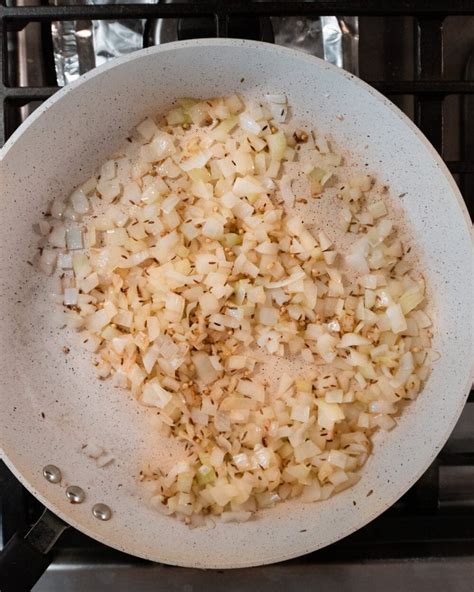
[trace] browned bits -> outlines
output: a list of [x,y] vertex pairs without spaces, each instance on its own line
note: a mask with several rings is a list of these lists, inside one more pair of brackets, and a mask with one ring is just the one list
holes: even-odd
[[272,126],[270,128],[272,134],[276,133],[278,131],[276,127]]
[[308,134],[303,130],[296,130],[293,135],[294,139],[299,143],[306,143],[308,140]]
[[189,130],[191,126],[190,125],[190,124],[185,122],[185,123],[182,124],[182,129],[185,130]]

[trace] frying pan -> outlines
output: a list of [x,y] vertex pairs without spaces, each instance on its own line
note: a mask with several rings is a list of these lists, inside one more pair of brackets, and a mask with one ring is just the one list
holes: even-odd
[[[357,530],[389,507],[422,475],[446,441],[462,409],[471,380],[472,338],[472,249],[469,217],[455,183],[438,154],[411,122],[386,99],[355,77],[315,58],[282,47],[240,40],[193,40],[143,50],[91,72],[50,98],[17,130],[0,153],[0,179],[2,198],[0,205],[0,386],[3,398],[0,413],[2,455],[10,470],[48,509],[70,525],[105,544],[137,556],[169,564],[206,568],[236,568],[280,561],[319,549]],[[48,293],[48,282],[29,265],[38,240],[32,229],[53,196],[64,195],[85,178],[122,143],[129,130],[147,114],[169,108],[175,98],[186,96],[205,97],[239,93],[256,96],[275,91],[286,93],[296,117],[311,122],[319,130],[329,134],[390,186],[391,193],[404,209],[423,254],[422,265],[431,288],[435,328],[434,348],[441,354],[421,395],[405,410],[395,430],[376,436],[375,449],[357,485],[320,504],[303,504],[297,500],[260,512],[256,519],[243,524],[216,524],[194,529],[156,512],[148,503],[148,492],[138,483],[137,472],[146,457],[166,457],[170,443],[159,438],[150,423],[150,412],[107,382],[97,382],[89,358],[78,348],[72,348],[67,357],[62,350],[71,338],[58,324]],[[102,469],[80,449],[92,438],[114,456],[114,462]],[[87,493],[84,503],[71,505],[64,492],[68,485],[79,485]],[[90,510],[97,501],[108,504],[114,513],[110,521],[98,521]],[[51,462],[63,471],[60,485],[44,480],[41,469]],[[52,514],[48,514],[46,530],[58,527]]]

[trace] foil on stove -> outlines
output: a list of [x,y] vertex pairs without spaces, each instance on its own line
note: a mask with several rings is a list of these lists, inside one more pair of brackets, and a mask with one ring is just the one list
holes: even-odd
[[[62,86],[74,80],[83,73],[116,57],[123,56],[143,47],[145,21],[141,19],[130,19],[126,20],[76,21],[52,22],[52,30],[55,64],[58,84]],[[358,45],[359,37],[357,17],[343,17],[329,16],[312,18],[293,16],[295,17],[270,17],[276,44],[297,49],[324,59],[355,74],[358,74]],[[111,4],[118,3],[122,0],[50,0],[54,3],[83,4]],[[160,32],[162,28],[156,20],[149,29],[155,31],[154,40],[156,44],[160,43]],[[152,3],[156,0],[128,0],[129,3]],[[168,20],[167,27],[169,41],[169,28],[174,26]]]

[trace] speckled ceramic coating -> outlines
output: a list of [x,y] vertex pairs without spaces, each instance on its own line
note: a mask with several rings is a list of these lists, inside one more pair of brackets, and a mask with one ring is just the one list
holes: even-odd
[[[424,471],[445,442],[462,409],[468,389],[472,354],[472,251],[469,220],[455,183],[437,154],[415,127],[382,96],[354,77],[315,58],[273,45],[229,40],[200,40],[147,49],[93,71],[53,96],[22,125],[0,153],[0,336],[1,440],[5,461],[31,492],[73,526],[100,541],[134,555],[171,564],[201,567],[241,567],[283,560],[320,548],[358,529],[395,502]],[[58,329],[43,278],[26,263],[33,257],[37,239],[31,228],[53,196],[66,194],[121,144],[129,130],[146,114],[164,110],[179,96],[208,97],[237,93],[286,92],[297,117],[314,123],[317,129],[329,133],[388,183],[394,196],[398,194],[425,254],[424,268],[436,298],[435,347],[442,354],[420,398],[405,411],[396,430],[377,439],[374,452],[358,485],[323,503],[304,505],[296,501],[282,504],[246,524],[223,524],[191,530],[176,520],[157,513],[146,505],[146,494],[136,480],[137,469],[150,449],[167,450],[150,428],[148,412],[107,382],[96,381],[90,362],[79,349],[66,356],[61,349],[70,337]],[[118,459],[102,470],[81,452],[81,445],[93,436]],[[86,490],[86,502],[71,507],[64,494],[67,484],[78,484]],[[64,477],[60,485],[49,484],[42,476],[42,467],[50,462],[61,468]],[[98,522],[90,511],[97,501],[109,504],[115,513],[109,522]]]

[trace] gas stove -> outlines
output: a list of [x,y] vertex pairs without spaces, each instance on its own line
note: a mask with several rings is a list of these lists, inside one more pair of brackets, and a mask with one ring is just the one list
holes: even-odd
[[[36,0],[8,0],[0,6],[0,108],[0,145],[27,116],[59,87],[100,63],[143,46],[183,39],[218,36],[243,37],[291,46],[324,58],[361,76],[393,101],[412,118],[439,151],[458,182],[472,216],[474,189],[474,3],[461,0],[408,0],[400,4],[385,0],[343,0],[292,2],[255,2],[214,0],[195,2],[86,3],[76,0],[46,3]],[[189,592],[250,589],[255,591],[294,590],[356,591],[372,589],[388,592],[401,590],[473,592],[474,586],[474,396],[473,392],[453,434],[436,460],[414,487],[389,510],[361,530],[331,546],[301,558],[269,566],[229,571],[185,569],[150,563],[112,550],[69,528],[55,546],[53,563],[35,588],[35,592],[75,591],[102,592],[148,591]],[[3,544],[16,532],[26,530],[39,516],[43,508],[0,462],[0,533]]]

